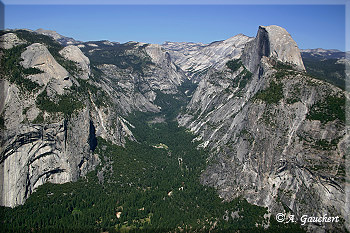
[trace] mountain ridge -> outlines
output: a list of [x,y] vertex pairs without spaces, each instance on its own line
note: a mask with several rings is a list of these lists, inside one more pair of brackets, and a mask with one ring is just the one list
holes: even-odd
[[[4,106],[1,113],[3,120],[1,162],[2,180],[7,180],[9,185],[1,185],[1,205],[14,206],[23,203],[36,188],[46,182],[63,183],[77,180],[101,164],[101,158],[94,151],[96,138],[100,137],[118,145],[137,140],[133,134],[134,125],[126,119],[135,111],[163,114],[154,121],[167,122],[165,110],[171,109],[176,104],[179,111],[176,121],[196,135],[201,147],[209,150],[208,163],[200,178],[202,184],[214,187],[224,200],[230,201],[242,195],[248,202],[269,208],[270,214],[281,212],[299,217],[305,212],[312,213],[348,216],[344,200],[344,146],[348,139],[344,129],[345,114],[342,107],[348,94],[328,83],[315,79],[307,74],[297,45],[286,30],[277,26],[261,26],[254,38],[238,35],[226,40],[207,44],[169,42],[162,45],[133,42],[122,44],[103,41],[85,42],[64,47],[45,37],[36,37],[29,32],[11,31],[2,35],[2,41],[7,41],[1,65],[6,68],[0,85],[4,87]],[[321,226],[309,225],[308,231],[333,230],[331,225]],[[44,67],[49,65],[55,72],[61,70],[60,79]],[[11,66],[10,57],[19,59]],[[30,58],[38,56],[37,62]],[[33,151],[31,144],[39,149]],[[343,231],[343,226],[334,226]],[[18,74],[24,78],[19,80]],[[25,85],[21,80],[29,82]],[[25,89],[33,86],[33,90]]]

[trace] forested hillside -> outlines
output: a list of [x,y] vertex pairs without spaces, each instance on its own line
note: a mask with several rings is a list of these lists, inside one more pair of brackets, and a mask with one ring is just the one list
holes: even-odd
[[24,204],[13,209],[1,207],[1,219],[5,231],[14,232],[29,231],[33,229],[37,232],[99,232],[103,231],[140,232],[190,231],[195,232],[199,230],[219,232],[223,231],[262,232],[293,230],[293,232],[303,232],[297,225],[288,225],[278,224],[265,208],[252,205],[242,198],[238,198],[230,202],[224,202],[217,194],[214,188],[204,186],[200,184],[199,177],[209,161],[207,151],[197,149],[199,142],[193,142],[195,136],[183,127],[179,127],[172,117],[177,114],[167,108],[170,103],[182,104],[170,95],[157,100],[167,112],[155,113],[146,113],[136,112],[130,115],[129,122],[135,127],[133,131],[137,142],[127,141],[125,147],[114,145],[102,138],[98,138],[98,145],[94,152],[102,159],[97,169],[78,181],[64,184],[45,184],[37,189]]

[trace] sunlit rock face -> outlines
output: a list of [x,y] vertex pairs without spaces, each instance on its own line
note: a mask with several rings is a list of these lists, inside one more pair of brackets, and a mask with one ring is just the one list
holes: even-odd
[[[349,209],[345,200],[345,156],[348,139],[345,130],[344,115],[327,112],[343,102],[348,93],[328,83],[314,79],[307,75],[296,43],[285,29],[277,26],[260,26],[255,39],[241,34],[228,39],[208,44],[180,42],[170,42],[160,45],[132,42],[122,44],[106,41],[74,42],[51,31],[39,30],[38,33],[49,35],[65,45],[70,41],[78,46],[69,45],[59,50],[60,58],[49,50],[47,45],[40,43],[29,44],[20,55],[22,68],[36,68],[42,72],[24,76],[41,86],[34,92],[25,91],[18,85],[5,78],[0,79],[0,112],[4,122],[0,137],[0,204],[12,207],[23,203],[37,187],[47,182],[60,183],[74,181],[93,169],[101,160],[94,152],[97,137],[101,137],[117,145],[124,145],[126,139],[135,140],[132,131],[133,126],[126,119],[133,111],[160,112],[161,108],[157,104],[157,96],[167,94],[181,96],[180,86],[189,80],[198,85],[193,95],[185,96],[191,99],[178,116],[177,121],[197,135],[201,142],[200,146],[209,150],[208,167],[203,171],[200,180],[202,184],[215,187],[225,202],[241,196],[251,203],[267,207],[273,215],[280,212],[294,214],[298,218],[305,214],[316,216],[350,216]],[[45,91],[52,102],[58,103],[62,96],[78,101],[82,104],[70,114],[45,110],[40,107],[37,100]],[[5,50],[27,42],[18,38],[13,31],[0,37]],[[335,230],[329,224],[325,229],[311,223],[308,230],[318,232]],[[77,71],[73,72],[63,64],[69,61],[76,65]]]
[[60,52],[61,55],[65,58],[72,61],[77,63],[82,72],[82,76],[81,74],[80,78],[87,80],[85,79],[89,79],[90,74],[91,76],[90,65],[90,61],[82,52],[77,46],[71,45],[63,48]]
[[[70,88],[77,88],[78,80],[90,76],[89,59],[76,48],[69,47],[62,50],[62,55],[75,62],[81,69],[78,74],[71,74],[61,65],[57,61],[48,50],[47,45],[34,43],[27,46],[19,56],[20,64],[24,69],[35,68],[42,72],[21,77],[38,84],[38,90],[30,91],[17,84],[9,82],[6,78],[0,80],[0,110],[3,123],[0,133],[0,205],[14,207],[23,203],[35,189],[46,182],[59,183],[74,181],[94,169],[101,159],[93,151],[96,146],[96,137],[100,136],[115,143],[120,145],[124,143],[126,138],[132,139],[132,135],[125,120],[107,107],[96,106],[91,94],[90,99],[75,99],[80,96]],[[41,109],[38,105],[38,97],[46,92],[50,101],[58,103],[61,96],[72,96],[72,101],[82,101],[81,107],[77,109],[70,115],[65,115],[61,112],[50,111]],[[18,37],[14,33],[7,33],[12,35],[3,34],[2,38],[13,38],[6,44],[2,44],[2,49],[11,49],[17,46],[28,42],[22,40],[19,44]]]
[[10,49],[14,47],[15,46],[20,45],[25,43],[26,42],[18,38],[16,34],[12,33],[6,33],[0,37],[0,42],[1,48],[8,49]]
[[[179,124],[188,128],[195,133],[202,142],[200,146],[211,151],[211,157],[208,161],[208,167],[201,176],[201,182],[216,188],[222,198],[228,201],[241,196],[245,198],[251,203],[268,207],[272,213],[289,212],[299,218],[305,213],[320,216],[326,213],[331,216],[350,216],[345,200],[345,156],[348,137],[345,131],[344,114],[339,118],[331,117],[327,120],[319,120],[313,115],[316,108],[326,102],[329,107],[336,101],[343,103],[340,108],[344,107],[346,93],[330,84],[312,78],[306,75],[298,48],[286,30],[277,26],[259,27],[256,38],[246,43],[235,71],[225,67],[208,71],[201,79],[197,88],[185,111],[178,116]],[[310,231],[324,231],[312,224],[308,227]],[[326,229],[333,227],[327,224]],[[280,63],[285,64],[282,69]]]
[[287,31],[283,28],[278,26],[273,25],[271,26],[261,26],[259,27],[257,35],[255,39],[249,42],[245,48],[242,56],[242,60],[244,64],[250,71],[254,72],[257,68],[260,62],[260,59],[264,56],[273,58],[281,62],[293,65],[297,69],[302,71],[305,70],[298,46]]
[[254,39],[249,37],[242,34],[240,34],[226,40],[214,42],[208,45],[203,44],[199,43],[185,43],[167,42],[161,46],[169,52],[172,58],[174,57],[175,64],[179,66],[182,70],[187,71],[190,78],[194,78],[196,82],[197,81],[196,77],[200,77],[209,69],[215,68],[216,69],[221,69],[225,66],[226,62],[232,59],[237,59],[241,56],[243,49],[247,43]]
[[43,73],[32,75],[28,78],[43,86],[49,85],[56,93],[62,95],[65,89],[72,86],[72,81],[68,78],[69,74],[67,70],[60,65],[53,57],[45,46],[39,43],[34,43],[26,48],[26,49],[21,55],[22,60],[21,65],[25,68],[36,68],[42,71]]
[[58,183],[63,183],[77,180],[80,176],[85,174],[94,167],[100,159],[91,153],[89,144],[90,130],[89,132],[90,123],[87,109],[85,109],[69,120],[62,120],[56,123],[48,124],[18,125],[21,127],[6,130],[2,138],[2,143],[0,177],[2,185],[1,190],[1,205],[13,207],[24,203],[31,193],[39,186],[47,182]]
[[[157,112],[161,110],[154,102],[158,93],[169,94],[174,94],[178,92],[177,88],[187,77],[171,60],[169,54],[158,45],[153,45],[133,42],[126,45],[125,56],[132,55],[136,57],[136,62],[144,62],[144,66],[139,66],[140,70],[124,69],[112,64],[100,64],[93,67],[98,73],[92,74],[89,53],[85,55],[78,46],[70,45],[63,47],[58,52],[61,57],[57,58],[49,50],[50,46],[57,46],[57,44],[29,43],[18,38],[16,32],[4,34],[1,38],[3,50],[10,49],[23,44],[28,44],[19,55],[19,64],[24,69],[35,68],[41,72],[23,76],[38,85],[38,89],[31,92],[17,84],[9,82],[6,78],[0,80],[0,109],[4,122],[0,137],[1,146],[0,153],[0,204],[12,207],[23,204],[35,189],[46,182],[59,183],[74,181],[93,169],[100,161],[99,157],[93,152],[96,145],[96,138],[101,137],[118,145],[123,145],[127,139],[134,140],[131,130],[133,126],[124,118],[133,111],[144,111]],[[64,97],[69,103],[66,108],[75,101],[81,102],[81,106],[68,115],[53,109],[48,110],[39,105],[38,98],[43,95],[54,104],[60,104],[60,100]],[[105,41],[97,45],[91,42],[80,48],[94,44],[92,48],[99,49],[100,44],[107,47],[120,46],[119,43],[109,43]],[[38,33],[50,35],[58,40],[65,38],[51,31],[39,30]],[[69,72],[61,63],[71,65]],[[82,89],[83,85],[88,86],[90,89]],[[28,31],[34,38],[35,33]]]

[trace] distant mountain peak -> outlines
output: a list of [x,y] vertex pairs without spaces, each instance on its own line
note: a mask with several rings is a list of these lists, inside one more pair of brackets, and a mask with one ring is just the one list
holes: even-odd
[[315,52],[322,53],[337,52],[343,52],[337,49],[326,49],[320,48],[316,48],[314,49],[302,49],[301,52]]
[[317,48],[315,49],[305,49],[301,50],[301,53],[304,59],[307,58],[311,58],[320,60],[329,59],[345,59],[350,60],[350,52],[344,52],[337,49],[329,49]]
[[300,51],[296,43],[288,32],[283,28],[279,26],[273,25],[268,26],[259,26],[256,38],[251,41],[245,48],[242,57],[243,64],[251,71],[255,71],[258,67],[260,63],[262,57],[270,57],[284,63],[292,64],[296,68],[299,70],[305,70],[301,56]]
[[56,40],[63,38],[64,37],[55,31],[53,30],[46,30],[42,28],[38,28],[40,29],[35,30],[36,33],[46,35],[51,37]]
[[60,34],[53,30],[47,30],[42,28],[38,28],[40,29],[35,30],[36,33],[52,37],[52,38],[60,43],[65,46],[68,45],[74,45],[82,43],[80,42],[82,41],[77,41],[74,39],[73,38],[64,36]]

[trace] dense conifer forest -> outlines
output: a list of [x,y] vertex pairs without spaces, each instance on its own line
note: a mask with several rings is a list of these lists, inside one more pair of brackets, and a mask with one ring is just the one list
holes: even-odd
[[[162,95],[155,101],[162,106],[163,112],[159,113],[146,113],[136,112],[128,117],[128,121],[136,127],[132,130],[137,141],[127,141],[124,147],[114,145],[99,137],[97,147],[94,152],[99,155],[101,162],[96,169],[77,181],[63,184],[57,184],[47,183],[39,187],[29,198],[24,205],[13,208],[0,207],[2,231],[7,232],[138,232],[196,232],[201,231],[228,232],[268,232],[272,230],[279,232],[291,231],[298,232],[303,231],[296,225],[286,225],[278,223],[274,220],[274,216],[269,217],[267,208],[252,205],[242,198],[235,199],[230,202],[224,202],[217,194],[215,188],[200,185],[200,175],[209,161],[207,151],[197,149],[199,142],[194,141],[195,136],[184,128],[180,127],[174,119],[181,107],[181,101],[170,95]],[[154,118],[163,119],[160,123],[155,123]],[[179,106],[171,109],[170,105]],[[271,227],[266,228],[269,222]]]

